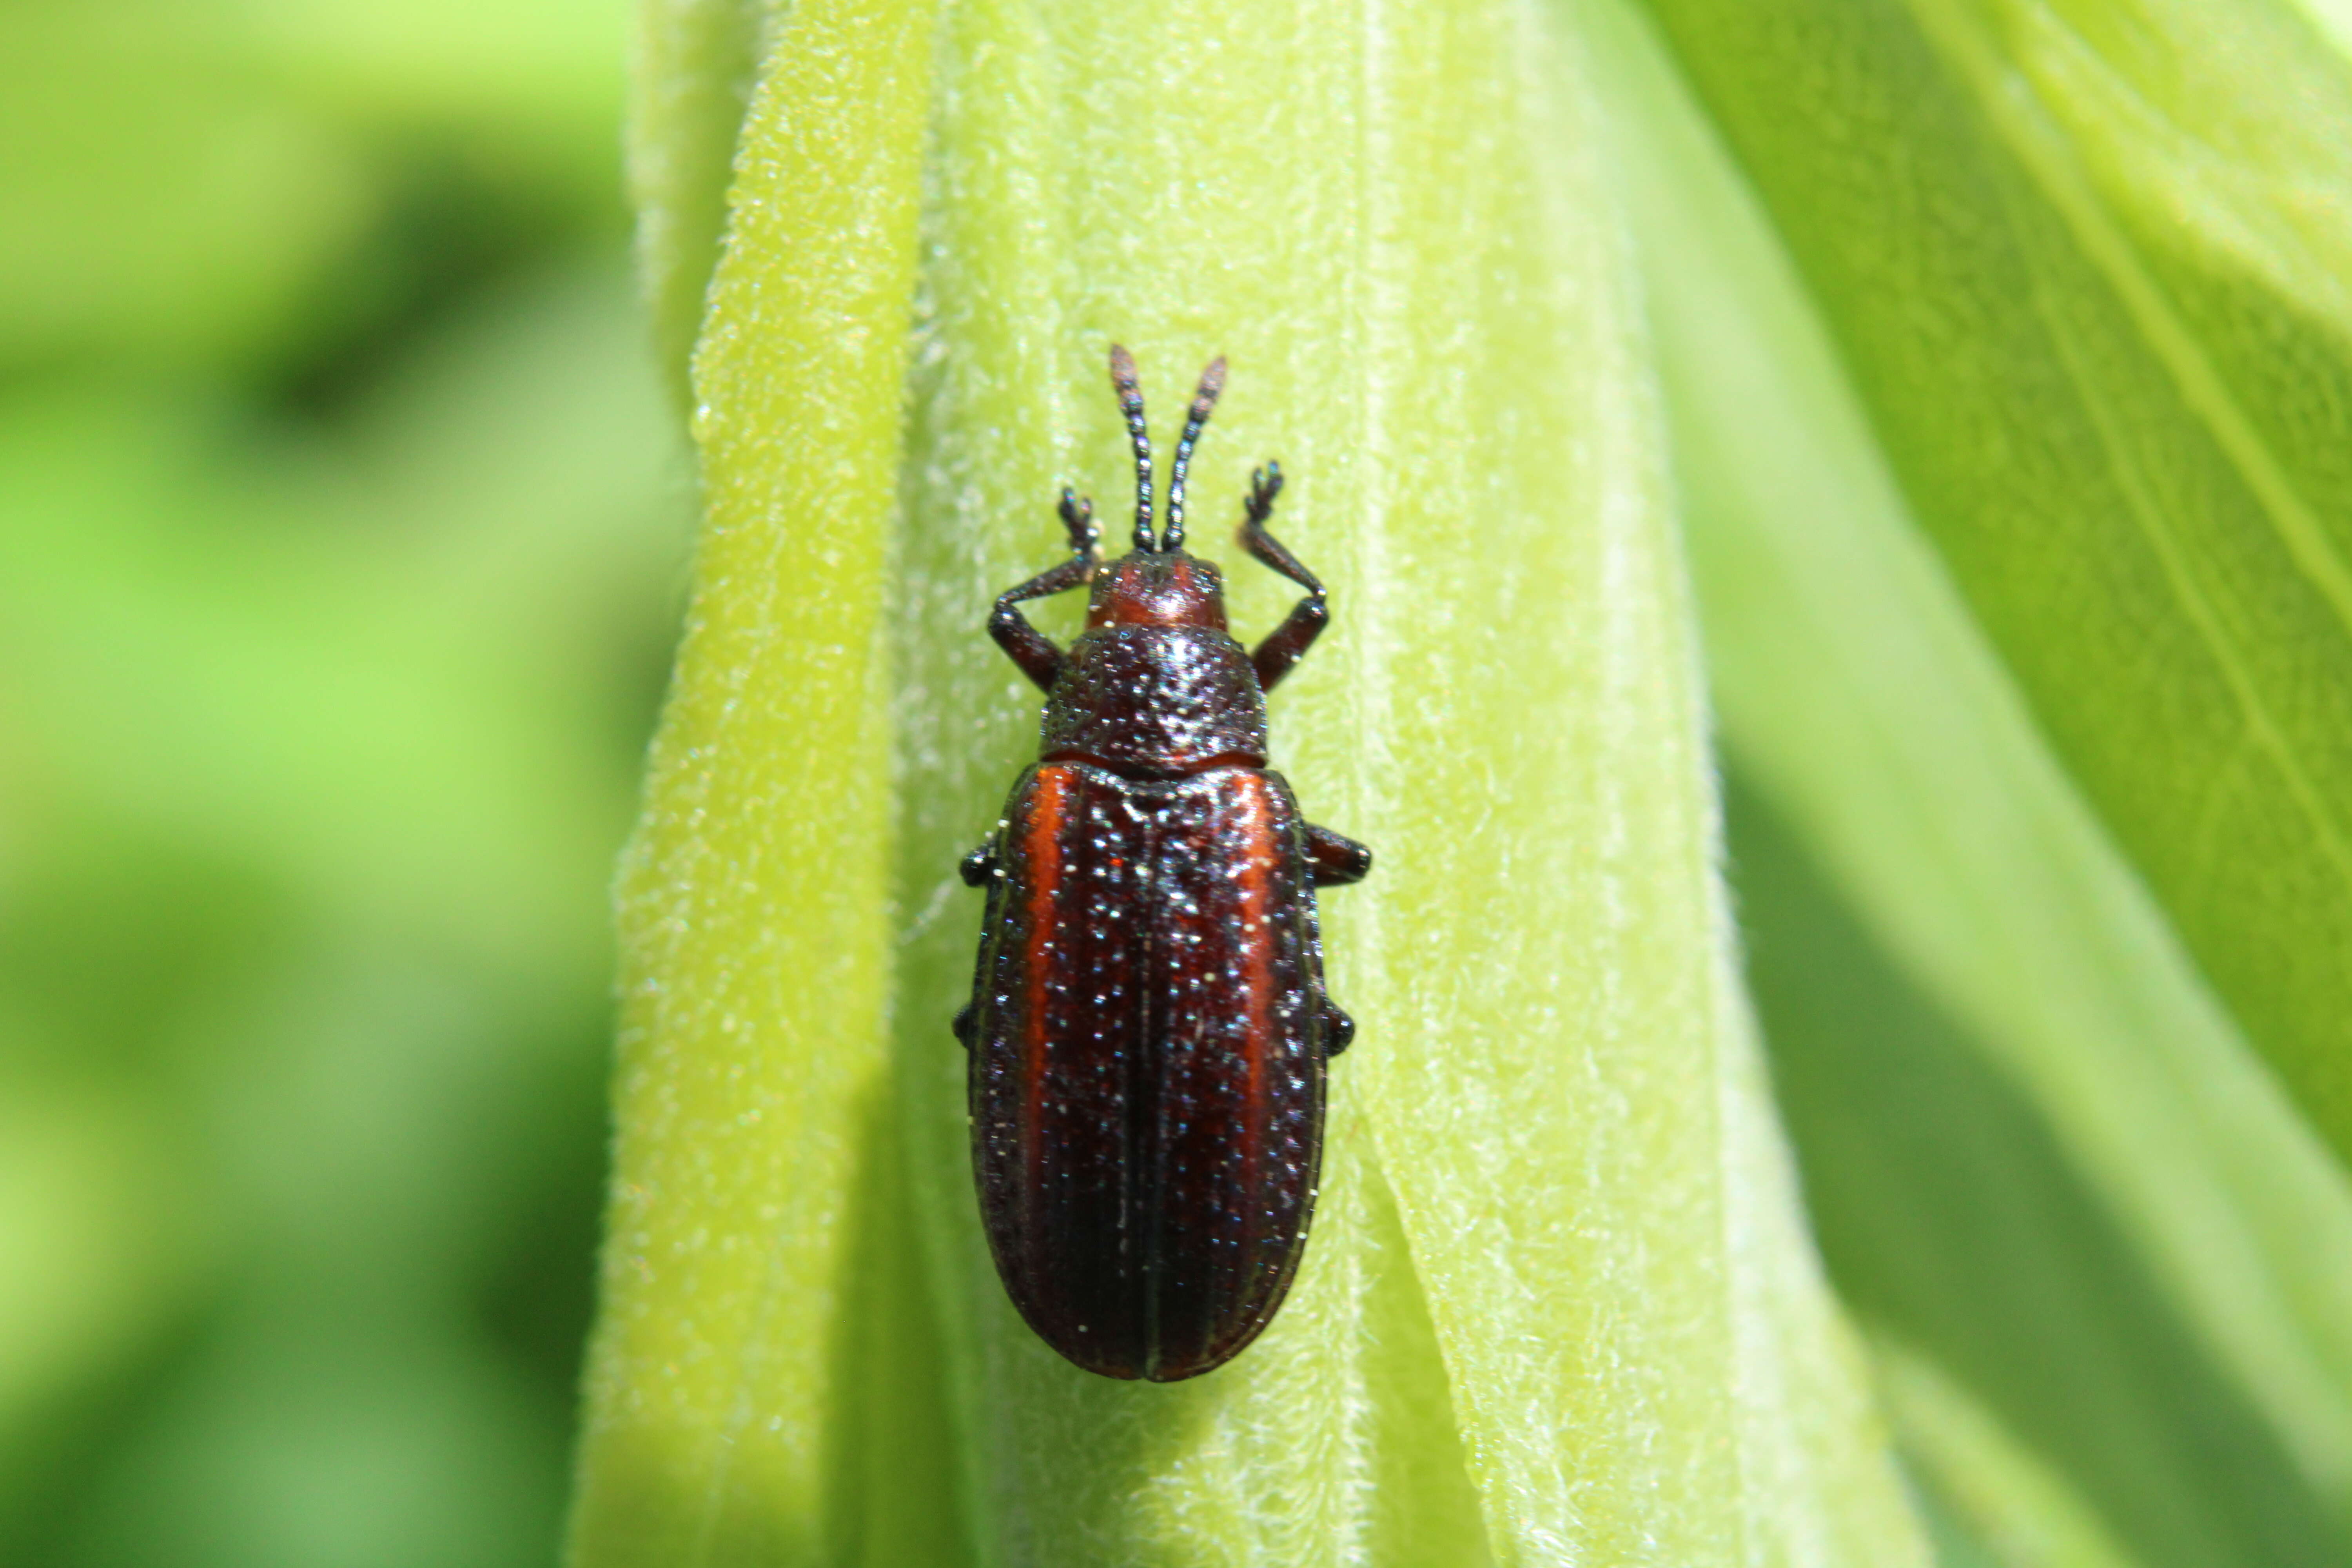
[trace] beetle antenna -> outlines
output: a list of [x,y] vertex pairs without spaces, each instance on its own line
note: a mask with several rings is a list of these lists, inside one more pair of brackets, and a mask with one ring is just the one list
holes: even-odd
[[1124,347],[1114,343],[1110,351],[1110,368],[1114,387],[1126,419],[1135,454],[1137,475],[1137,506],[1133,544],[1138,551],[1151,552],[1159,549],[1152,533],[1152,477],[1150,447],[1146,426],[1144,406],[1133,358]]
[[1184,536],[1183,507],[1187,475],[1192,449],[1220,395],[1226,372],[1225,359],[1219,355],[1204,370],[1189,412],[1188,420],[1172,462],[1168,505],[1168,521],[1160,544],[1163,551],[1181,550]]

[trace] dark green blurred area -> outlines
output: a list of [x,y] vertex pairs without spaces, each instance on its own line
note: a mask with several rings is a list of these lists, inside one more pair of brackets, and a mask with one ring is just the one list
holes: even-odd
[[[1908,976],[1733,754],[1724,775],[1727,837],[1753,1001],[1769,1042],[1777,1102],[1802,1173],[1812,1226],[1835,1286],[1859,1321],[1927,1353],[1972,1392],[2015,1438],[2063,1476],[2144,1568],[2324,1568],[2347,1562],[2342,1525],[2150,1270],[2148,1262],[2034,1104],[1997,1066],[1993,1054]],[[1945,1568],[2044,1560],[1990,1551],[1938,1492],[1933,1469],[1913,1457],[1916,1494]]]
[[607,0],[226,0],[110,6],[0,0],[0,1561],[10,1564],[477,1565],[552,1563],[566,1479],[576,1363],[589,1312],[609,1026],[606,881],[626,822],[683,584],[687,487],[630,288],[617,163],[625,8]]

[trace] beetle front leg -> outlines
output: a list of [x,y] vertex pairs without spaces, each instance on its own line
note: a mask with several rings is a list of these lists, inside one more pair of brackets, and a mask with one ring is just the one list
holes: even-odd
[[988,632],[1038,688],[1050,692],[1062,667],[1063,652],[1052,640],[1034,629],[1015,607],[1018,603],[1057,594],[1089,582],[1099,563],[1099,531],[1094,522],[1090,500],[1079,500],[1066,487],[1058,508],[1074,552],[1072,558],[999,595],[988,622]]
[[986,840],[961,859],[958,871],[965,886],[976,888],[985,886],[997,870],[997,837],[993,833]]
[[1270,691],[1309,648],[1329,619],[1326,589],[1265,527],[1284,483],[1278,463],[1270,462],[1265,469],[1254,471],[1250,493],[1245,500],[1245,520],[1238,538],[1245,550],[1263,563],[1307,589],[1307,594],[1293,608],[1281,625],[1260,643],[1250,657],[1263,690]]
[[1372,852],[1365,846],[1328,829],[1310,824],[1305,826],[1307,858],[1314,884],[1318,887],[1352,884],[1362,879],[1372,867]]

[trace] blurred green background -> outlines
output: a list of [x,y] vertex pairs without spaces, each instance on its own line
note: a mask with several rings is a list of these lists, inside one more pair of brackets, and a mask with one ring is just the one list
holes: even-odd
[[[0,1563],[431,1568],[554,1561],[604,1163],[610,944],[606,892],[684,590],[692,487],[631,282],[619,167],[626,6],[618,0],[184,0],[179,4],[0,0]],[[1968,1489],[1979,1401],[2147,1564],[2339,1563],[2352,1548],[2352,1356],[2340,1328],[2352,1238],[2340,1171],[2288,1140],[2284,1102],[2201,1148],[2165,1141],[2227,1073],[2170,1067],[2153,1047],[2172,1016],[2053,994],[2053,1022],[1964,1004],[2035,991],[2002,949],[1953,979],[1903,903],[1970,911],[1927,861],[1873,871],[1866,771],[1789,716],[1869,722],[1854,691],[1767,668],[1774,646],[1810,658],[1733,474],[1813,504],[1765,459],[1778,449],[1833,470],[1802,442],[1731,437],[1782,398],[1739,377],[1741,302],[1709,316],[1705,268],[1732,232],[1701,202],[1687,232],[1652,214],[1643,239],[1730,767],[1728,828],[1754,990],[1828,1265],[1881,1353],[1892,1417],[1949,1563],[2125,1562],[2123,1552],[2004,1551]],[[1931,839],[1948,822],[1923,784],[1884,817]],[[2097,931],[2074,906],[2028,889],[1993,912],[2048,910],[2054,930]],[[1975,740],[1944,705],[1903,695],[1907,723]],[[2150,1176],[2178,1171],[2189,1191],[2236,1171],[2200,1217]],[[2107,1029],[2147,1083],[2063,1041]],[[1756,65],[1766,106],[1790,74],[1736,39],[1717,52]],[[1756,157],[1801,195],[1822,187],[1799,158]],[[2089,956],[2083,994],[2139,995]],[[1750,357],[1777,375],[1801,358],[1768,333]],[[2146,968],[2190,973],[2168,946]]]
[[610,865],[625,827],[684,581],[688,487],[631,287],[618,160],[626,7],[614,0],[227,0],[110,5],[0,2],[0,1561],[12,1564],[482,1565],[553,1561],[604,1162]]

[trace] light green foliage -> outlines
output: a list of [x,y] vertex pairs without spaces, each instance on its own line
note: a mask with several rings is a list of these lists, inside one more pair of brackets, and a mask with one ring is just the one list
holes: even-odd
[[[622,1128],[577,1526],[583,1556],[648,1562],[823,1560],[870,1528],[920,1531],[925,1512],[859,1495],[860,1426],[894,1412],[882,1386],[850,1386],[842,1371],[865,1338],[919,1345],[920,1287],[888,1249],[887,1199],[899,1184],[887,1107],[888,761],[882,713],[880,590],[898,443],[928,74],[928,7],[863,16],[850,5],[798,6],[754,107],[756,135],[740,154],[733,247],[713,282],[717,310],[695,365],[708,511],[685,644],[653,763],[646,820],[624,873],[625,1014],[617,1100]],[[890,1456],[916,1474],[936,1428]],[[901,1286],[875,1296],[877,1270]],[[936,1500],[938,1475],[914,1484]]]
[[629,187],[639,215],[637,243],[641,271],[659,356],[683,407],[691,395],[688,368],[720,245],[737,137],[755,84],[769,6],[755,0],[648,0],[633,61],[636,108],[629,127]]
[[398,307],[400,288],[439,274],[487,240],[514,248],[610,201],[613,125],[620,79],[615,0],[556,8],[530,0],[406,0],[399,5],[350,5],[332,0],[136,0],[99,8],[23,3],[0,8],[0,355],[35,365],[70,355],[150,370],[276,367]]
[[2047,742],[1895,486],[1822,328],[1842,324],[1843,299],[1811,300],[1661,52],[1620,14],[1610,74],[1667,387],[1721,724],[1736,782],[1731,838],[1752,944],[1751,971],[1825,1252],[1847,1300],[1971,1383],[1989,1411],[2064,1470],[2143,1563],[2339,1562],[2352,1458],[2352,1198],[2341,1168],[2255,1058]]
[[469,0],[436,7],[290,3],[0,6],[0,1562],[45,1568],[265,1568],[547,1563],[562,1513],[604,1131],[610,862],[625,829],[683,571],[684,474],[631,293],[613,163],[620,85],[618,8]]
[[2273,4],[1927,0],[1779,5],[1653,0],[1658,16],[1818,296],[1910,503],[2064,763],[2245,1031],[2341,1156],[2352,1150],[2352,516],[2342,417],[2352,395],[2343,193],[2352,180],[2352,72],[2298,16]]
[[[1727,948],[1691,645],[1650,384],[1576,42],[1514,7],[1192,7],[1180,14],[799,5],[781,23],[736,154],[731,223],[694,368],[710,527],[625,907],[629,962],[617,1191],[573,1553],[575,1563],[1904,1563],[1920,1551],[1802,1234]],[[1136,349],[1164,419],[1211,352],[1231,356],[1232,385],[1194,469],[1195,518],[1229,517],[1249,467],[1278,456],[1291,475],[1284,534],[1332,585],[1340,623],[1276,702],[1279,758],[1318,816],[1377,846],[1375,879],[1329,900],[1334,987],[1363,1028],[1338,1079],[1321,1215],[1296,1295],[1265,1339],[1228,1369],[1178,1388],[1112,1384],[1065,1365],[1017,1322],[986,1258],[970,1192],[960,1056],[944,1026],[968,985],[976,903],[952,875],[1034,743],[1034,700],[977,628],[989,597],[1056,552],[1058,483],[1096,489],[1116,536],[1126,464],[1101,362],[1114,336]],[[1289,596],[1200,522],[1207,552],[1228,556],[1242,625],[1267,626]]]

